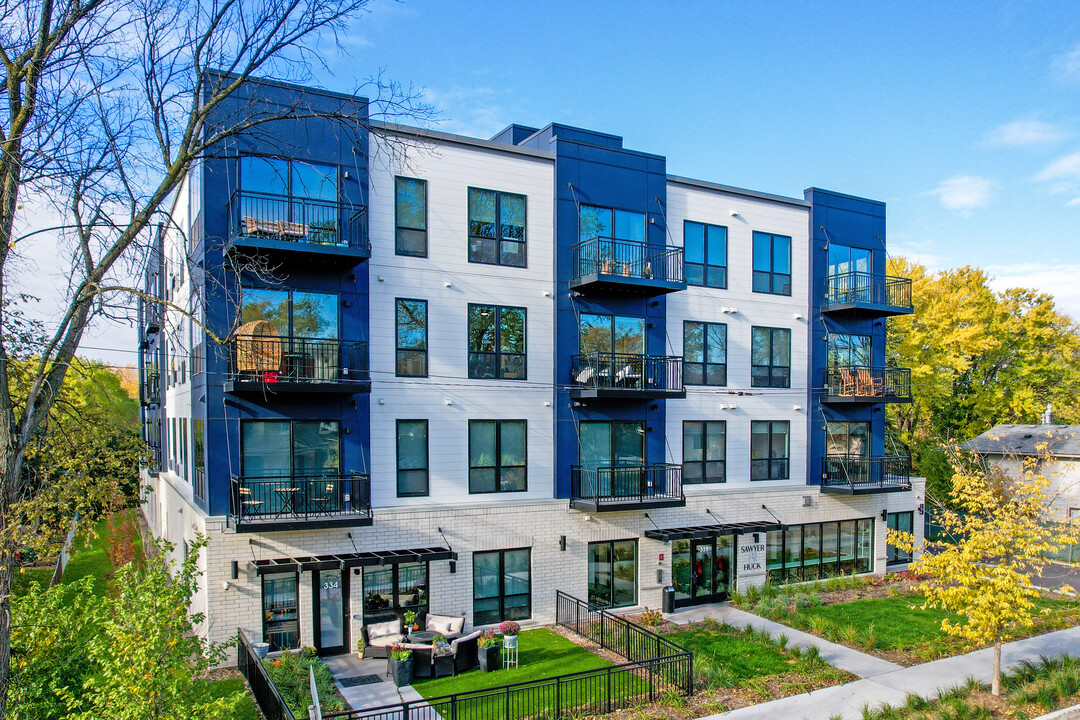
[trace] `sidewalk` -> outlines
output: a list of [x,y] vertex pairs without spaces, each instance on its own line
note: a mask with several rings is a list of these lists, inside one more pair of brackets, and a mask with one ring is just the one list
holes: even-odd
[[[862,717],[862,708],[867,705],[874,708],[886,703],[895,705],[903,703],[910,692],[929,699],[972,678],[985,683],[991,682],[993,649],[989,648],[908,668],[902,667],[738,610],[729,606],[705,606],[689,611],[674,614],[666,618],[679,624],[708,617],[733,625],[762,627],[775,637],[783,632],[794,645],[815,644],[830,663],[864,678],[854,682],[760,704],[717,715],[707,716],[707,720],[772,720],[776,718],[795,720],[829,720],[835,717],[856,720]],[[1002,652],[1003,672],[1024,660],[1038,661],[1042,656],[1053,657],[1074,653],[1080,646],[1080,626],[1004,644]]]

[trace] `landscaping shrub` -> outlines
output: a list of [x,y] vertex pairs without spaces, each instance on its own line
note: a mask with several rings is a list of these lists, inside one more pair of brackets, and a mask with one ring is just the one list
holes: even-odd
[[332,672],[318,657],[283,652],[279,658],[265,658],[263,662],[271,678],[281,694],[282,698],[296,717],[306,717],[311,698],[309,687],[309,667],[313,668],[321,706],[324,713],[343,712],[349,708],[335,690]]

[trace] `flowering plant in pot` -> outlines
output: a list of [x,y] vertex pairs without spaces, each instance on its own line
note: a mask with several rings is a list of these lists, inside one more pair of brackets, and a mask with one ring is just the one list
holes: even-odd
[[499,626],[499,631],[503,637],[503,648],[517,648],[517,636],[520,630],[520,624],[514,621],[504,621]]
[[411,685],[413,665],[412,650],[404,647],[399,644],[391,646],[391,670],[393,681],[397,687]]
[[502,640],[502,636],[493,630],[486,630],[477,641],[478,647],[478,658],[481,672],[490,672],[498,669],[499,663],[499,651]]
[[416,630],[419,630],[419,625],[415,622],[417,614],[415,611],[406,611],[403,616],[406,633]]

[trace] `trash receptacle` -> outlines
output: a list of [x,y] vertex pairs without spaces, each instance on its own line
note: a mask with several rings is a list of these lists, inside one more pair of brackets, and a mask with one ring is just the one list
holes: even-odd
[[662,595],[662,609],[663,613],[668,614],[675,612],[675,592],[673,586],[667,586],[663,588]]

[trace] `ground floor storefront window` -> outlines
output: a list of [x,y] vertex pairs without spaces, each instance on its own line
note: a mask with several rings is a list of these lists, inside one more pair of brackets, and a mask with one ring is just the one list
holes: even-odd
[[[889,530],[899,531],[910,534],[913,533],[913,518],[914,514],[911,510],[907,512],[891,513],[887,514],[887,526]],[[909,563],[912,559],[911,553],[905,550],[900,549],[891,544],[887,544],[887,564]]]
[[588,547],[588,599],[591,604],[602,607],[622,607],[635,605],[637,601],[636,556],[637,543],[633,540],[591,543]]
[[530,548],[473,553],[473,577],[474,593],[473,624],[479,626],[499,623],[504,620],[521,620],[531,617],[531,589]]
[[365,567],[363,573],[364,622],[368,624],[398,617],[407,611],[421,612],[427,609],[429,600],[428,563],[401,563],[401,564]]
[[768,532],[766,538],[767,571],[769,580],[775,582],[792,582],[809,581],[841,575],[872,572],[874,519],[859,519],[836,522],[803,524]]
[[263,628],[263,641],[269,643],[271,651],[298,648],[300,643],[299,630],[298,574],[273,574],[262,576]]

